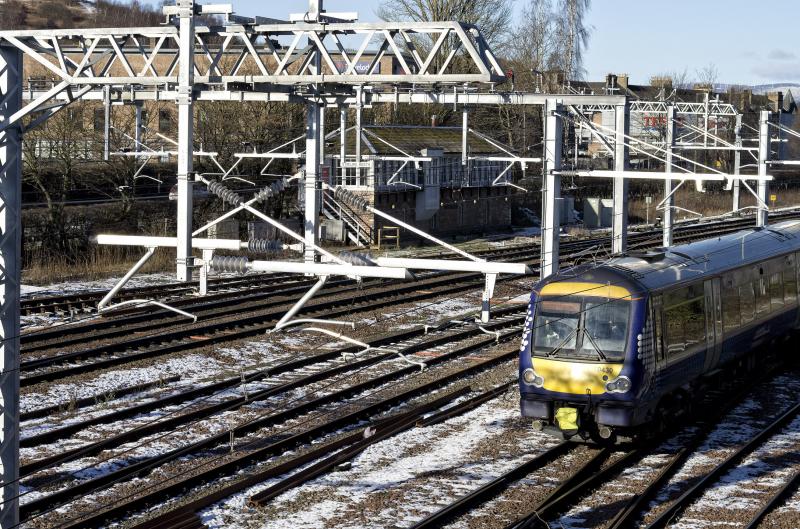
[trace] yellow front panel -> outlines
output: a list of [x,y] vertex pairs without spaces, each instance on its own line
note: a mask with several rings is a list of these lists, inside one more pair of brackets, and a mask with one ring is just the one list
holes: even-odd
[[573,361],[539,358],[533,357],[533,370],[544,379],[543,389],[556,392],[585,395],[588,391],[593,395],[605,393],[605,384],[619,376],[623,366],[623,363],[589,363]]
[[539,293],[543,296],[556,295],[562,296],[577,295],[592,297],[603,297],[611,299],[618,299],[631,300],[632,296],[631,292],[623,287],[608,284],[585,282],[577,282],[555,281],[544,286]]

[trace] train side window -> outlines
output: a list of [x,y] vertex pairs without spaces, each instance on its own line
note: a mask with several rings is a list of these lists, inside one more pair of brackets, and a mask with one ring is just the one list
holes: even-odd
[[732,274],[722,277],[721,292],[723,316],[723,328],[724,332],[728,332],[734,330],[740,325],[741,319],[741,309],[738,289],[734,285],[734,276]]
[[756,308],[756,318],[761,318],[767,315],[770,310],[770,300],[768,288],[768,279],[762,275],[755,282]]
[[704,343],[706,334],[705,301],[702,284],[676,290],[665,294],[665,313],[666,350],[668,356],[673,356],[679,354],[695,345]]
[[791,305],[797,302],[797,281],[796,276],[794,255],[787,256],[785,267],[783,271],[784,294],[786,303]]
[[741,312],[741,323],[745,324],[754,320],[755,302],[753,283],[749,282],[739,286],[739,296]]
[[771,303],[771,311],[780,310],[784,304],[784,297],[782,277],[782,273],[775,273],[770,276],[769,281],[769,291]]

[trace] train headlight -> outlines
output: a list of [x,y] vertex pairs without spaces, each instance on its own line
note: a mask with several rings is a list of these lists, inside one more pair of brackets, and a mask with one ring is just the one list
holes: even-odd
[[528,368],[523,371],[522,377],[524,382],[535,387],[540,388],[544,385],[544,379],[539,375],[531,368]]
[[621,393],[625,393],[631,389],[631,382],[629,378],[625,376],[620,376],[609,382],[605,385],[606,392]]

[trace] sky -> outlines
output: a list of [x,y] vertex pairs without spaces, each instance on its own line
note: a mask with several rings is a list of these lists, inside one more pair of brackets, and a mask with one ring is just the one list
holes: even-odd
[[[718,72],[717,82],[735,84],[762,84],[780,82],[800,82],[800,48],[798,44],[796,14],[789,7],[799,0],[633,0],[592,0],[588,20],[592,33],[584,63],[587,80],[602,80],[607,73],[628,73],[632,84],[646,84],[653,75],[686,70],[690,79],[696,77],[699,70],[713,64]],[[286,18],[287,13],[301,13],[307,10],[308,0],[265,1],[261,0],[232,0],[234,10],[239,14]],[[379,0],[324,0],[325,11],[358,11],[361,21],[375,21]],[[515,9],[519,12],[528,0],[516,0]]]

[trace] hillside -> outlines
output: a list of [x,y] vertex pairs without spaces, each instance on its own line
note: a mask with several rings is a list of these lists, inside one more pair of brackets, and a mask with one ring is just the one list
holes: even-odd
[[164,22],[164,18],[159,9],[141,3],[137,0],[129,2],[110,0],[0,0],[0,30],[73,28],[90,27],[124,27],[157,25]]

